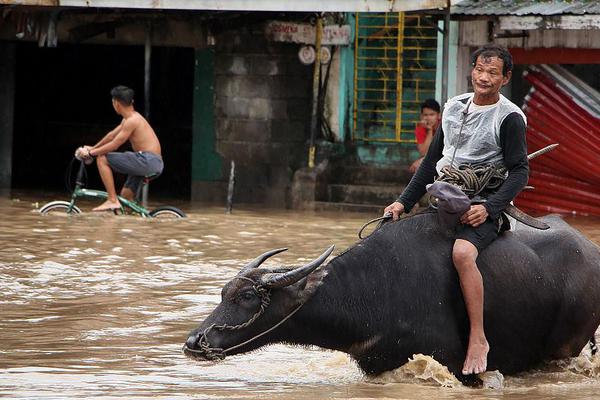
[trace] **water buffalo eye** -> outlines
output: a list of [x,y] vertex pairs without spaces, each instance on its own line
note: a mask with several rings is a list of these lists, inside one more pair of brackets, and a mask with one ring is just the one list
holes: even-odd
[[253,292],[247,291],[240,294],[240,298],[243,300],[247,300],[245,301],[251,300],[255,297]]

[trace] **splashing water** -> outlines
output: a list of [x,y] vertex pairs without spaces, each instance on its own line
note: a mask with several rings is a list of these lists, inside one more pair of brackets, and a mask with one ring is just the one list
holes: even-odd
[[376,377],[368,378],[368,381],[375,383],[429,383],[438,385],[444,387],[457,387],[462,385],[454,375],[449,371],[447,367],[443,365],[430,356],[426,356],[422,354],[415,354],[412,359],[409,358],[408,362],[399,368],[384,373]]

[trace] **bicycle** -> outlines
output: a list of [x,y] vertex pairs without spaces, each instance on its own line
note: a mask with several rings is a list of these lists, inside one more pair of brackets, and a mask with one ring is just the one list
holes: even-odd
[[[79,214],[83,211],[75,204],[78,198],[108,199],[107,192],[99,190],[85,189],[85,183],[87,176],[86,165],[84,160],[80,160],[80,166],[77,175],[75,188],[73,189],[70,201],[63,201],[59,200],[50,202],[42,206],[39,210],[41,214],[45,215],[52,212],[64,212],[67,214]],[[162,206],[150,211],[147,209],[136,200],[129,200],[117,195],[122,208],[112,211],[116,214],[124,214],[127,208],[132,214],[147,218],[149,217],[154,218],[185,218],[186,214],[181,210],[172,206]],[[136,194],[136,199],[140,199],[140,194],[146,190],[150,181],[159,175],[153,175],[145,176],[142,184]],[[71,192],[70,181],[73,162],[77,159],[75,157],[69,166],[66,179],[67,187]]]

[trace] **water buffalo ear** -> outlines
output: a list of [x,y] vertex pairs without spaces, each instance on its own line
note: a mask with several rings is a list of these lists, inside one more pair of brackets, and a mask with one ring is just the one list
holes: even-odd
[[260,284],[265,287],[273,288],[289,286],[297,282],[308,275],[320,266],[327,258],[332,253],[335,246],[332,245],[323,253],[319,257],[308,264],[305,265],[284,273],[269,273],[262,276],[260,280]]

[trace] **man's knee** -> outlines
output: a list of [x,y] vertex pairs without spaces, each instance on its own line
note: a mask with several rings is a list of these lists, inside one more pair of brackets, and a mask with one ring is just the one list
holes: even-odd
[[96,162],[99,164],[108,164],[108,160],[105,154],[104,154],[96,157]]
[[476,247],[471,243],[465,240],[461,239],[457,239],[454,245],[452,254],[454,266],[458,270],[468,267],[472,266],[475,262],[478,255],[478,251]]

